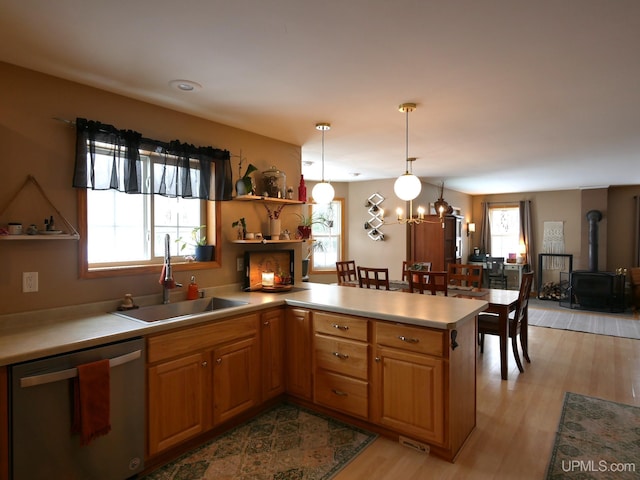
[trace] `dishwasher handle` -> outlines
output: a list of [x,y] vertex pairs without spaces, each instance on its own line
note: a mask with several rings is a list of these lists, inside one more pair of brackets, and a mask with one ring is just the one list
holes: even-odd
[[[58,371],[39,375],[24,377],[20,379],[20,387],[24,388],[46,384],[77,377],[78,373],[77,367]],[[111,359],[109,361],[110,368],[121,365],[140,358],[142,353],[140,349]]]

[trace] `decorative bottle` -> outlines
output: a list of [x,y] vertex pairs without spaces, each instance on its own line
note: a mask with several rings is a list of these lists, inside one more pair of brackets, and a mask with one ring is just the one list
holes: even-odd
[[303,175],[301,175],[300,182],[298,189],[298,200],[304,202],[308,201],[307,200],[307,195],[306,186],[304,180]]
[[199,298],[199,293],[198,286],[195,281],[195,276],[191,276],[191,281],[188,287],[187,295],[187,299],[190,300],[194,300]]

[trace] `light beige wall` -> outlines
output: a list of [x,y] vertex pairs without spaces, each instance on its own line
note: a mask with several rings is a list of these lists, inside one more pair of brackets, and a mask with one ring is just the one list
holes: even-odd
[[[164,141],[176,139],[198,145],[208,145],[229,150],[234,154],[241,153],[262,172],[273,164],[287,173],[287,182],[297,187],[301,168],[301,148],[296,146],[110,93],[5,64],[0,63],[0,89],[4,92],[0,120],[1,161],[3,177],[0,192],[0,208],[9,202],[29,174],[33,174],[54,204],[71,223],[77,226],[76,191],[71,187],[74,161],[75,130],[53,117],[73,120],[82,117],[141,132],[144,136]],[[0,314],[121,298],[126,292],[136,296],[160,293],[156,275],[131,276],[108,279],[79,280],[78,275],[78,243],[74,241],[5,241],[0,244],[0,263],[3,273],[0,277]],[[239,282],[242,275],[236,271],[236,258],[244,253],[243,246],[229,243],[236,235],[230,224],[241,216],[245,217],[251,231],[267,229],[267,216],[263,205],[248,205],[243,202],[222,202],[223,248],[222,268],[196,272],[197,282],[203,287]],[[53,212],[34,203],[33,212],[14,219],[11,209],[0,216],[0,225],[12,220],[42,225],[43,219]],[[39,272],[39,285],[38,293],[22,293],[22,272]],[[296,222],[291,212],[299,206],[286,206],[282,226],[293,229]],[[191,272],[176,273],[176,281],[187,285]],[[297,263],[296,274],[299,278],[301,246],[295,243]],[[32,204],[34,196],[28,192],[19,202]],[[234,180],[237,176],[237,158],[233,158]]]

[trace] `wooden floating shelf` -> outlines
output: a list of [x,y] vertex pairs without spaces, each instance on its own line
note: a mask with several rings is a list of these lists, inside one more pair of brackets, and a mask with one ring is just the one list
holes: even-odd
[[293,239],[291,240],[233,240],[232,243],[245,244],[274,244],[281,243],[279,244],[286,243],[302,243],[306,241],[305,239]]
[[305,204],[305,202],[294,200],[263,196],[255,195],[243,195],[234,197],[234,200],[241,201],[260,201],[277,203],[288,204],[295,204],[300,205]]
[[33,235],[21,234],[19,235],[0,235],[0,241],[23,240],[47,240],[45,241],[54,240],[79,240],[79,234],[61,234],[53,235],[37,234]]

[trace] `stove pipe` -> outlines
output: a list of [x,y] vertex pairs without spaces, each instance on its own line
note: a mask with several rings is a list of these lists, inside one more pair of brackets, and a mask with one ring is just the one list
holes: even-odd
[[597,210],[590,210],[586,215],[587,220],[589,223],[588,261],[589,271],[595,272],[598,271],[598,223],[602,218],[602,213]]

